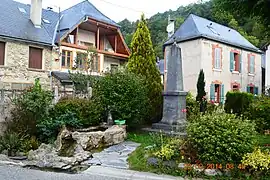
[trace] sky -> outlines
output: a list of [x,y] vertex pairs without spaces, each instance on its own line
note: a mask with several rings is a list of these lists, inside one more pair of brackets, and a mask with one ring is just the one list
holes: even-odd
[[[176,10],[179,6],[184,5],[189,5],[187,4],[198,2],[198,0],[164,0],[166,1],[160,0],[89,0],[93,5],[97,7],[100,11],[114,21],[118,22],[126,18],[131,21],[135,21],[135,20],[139,19],[141,14],[144,13],[147,18],[148,18],[155,14],[159,12],[161,13],[170,10]],[[55,9],[60,6],[61,10],[68,8],[84,0],[43,0],[43,8],[52,7]],[[31,0],[15,0],[27,4],[31,4]]]

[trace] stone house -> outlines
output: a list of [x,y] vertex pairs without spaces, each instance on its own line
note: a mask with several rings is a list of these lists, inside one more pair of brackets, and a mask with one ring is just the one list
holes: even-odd
[[[97,58],[93,61],[91,71],[93,75],[102,75],[103,72],[116,68],[127,60],[129,54],[129,50],[120,31],[120,27],[113,21],[104,15],[87,0],[73,6],[59,13],[55,12],[50,8],[46,9],[42,9],[42,0],[32,0],[30,5],[25,4],[10,0],[2,0],[0,3],[0,67],[0,88],[9,89],[23,89],[33,84],[35,79],[39,78],[43,86],[48,88],[52,88],[54,80],[59,80],[60,84],[63,82],[71,82],[68,79],[63,81],[60,77],[67,77],[68,71],[74,71],[75,66],[80,67],[80,71],[86,73],[85,64],[81,60],[80,64],[76,64],[77,55],[85,52],[90,46],[97,54]],[[54,74],[61,74],[55,78]]]
[[174,43],[177,43],[181,49],[183,64],[183,73],[184,89],[191,92],[194,95],[198,94],[196,85],[200,69],[204,69],[206,86],[205,87],[206,92],[209,99],[218,103],[224,103],[226,92],[233,90],[239,90],[243,92],[249,92],[255,94],[260,94],[262,91],[262,86],[261,57],[262,52],[243,37],[240,33],[233,29],[192,14],[184,21],[184,22],[171,38],[164,44],[165,70],[165,84],[167,71],[166,61],[169,51],[168,47]]

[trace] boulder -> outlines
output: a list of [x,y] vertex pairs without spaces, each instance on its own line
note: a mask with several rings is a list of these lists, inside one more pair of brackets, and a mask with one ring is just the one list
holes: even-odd
[[221,171],[220,171],[217,169],[205,169],[204,171],[205,175],[210,176],[222,175]]
[[120,126],[117,125],[113,126],[107,129],[104,133],[104,142],[105,146],[109,146],[111,145],[118,144],[124,141],[127,136],[126,131],[126,126]]
[[98,132],[74,132],[72,133],[72,137],[77,143],[78,144],[82,146],[84,150],[89,150],[103,146],[103,142],[104,132],[100,131],[96,131]]

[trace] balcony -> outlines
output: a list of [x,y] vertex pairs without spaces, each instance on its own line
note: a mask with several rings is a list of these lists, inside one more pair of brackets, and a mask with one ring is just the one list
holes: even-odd
[[129,51],[125,43],[120,31],[118,27],[112,26],[107,24],[101,23],[91,19],[88,19],[88,21],[82,23],[71,32],[62,40],[61,45],[61,46],[65,46],[69,47],[83,50],[87,50],[90,47],[96,49],[98,53],[124,58],[128,58],[129,54]]

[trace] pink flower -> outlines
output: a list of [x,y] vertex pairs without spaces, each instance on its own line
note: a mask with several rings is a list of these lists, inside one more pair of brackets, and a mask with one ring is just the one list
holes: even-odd
[[184,113],[187,112],[187,109],[182,109],[182,113],[183,111]]

